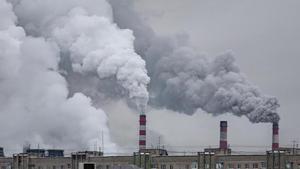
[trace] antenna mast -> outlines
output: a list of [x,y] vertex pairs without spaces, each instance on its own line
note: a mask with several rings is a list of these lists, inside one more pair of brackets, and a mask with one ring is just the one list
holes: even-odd
[[102,151],[104,155],[104,138],[103,129],[101,132],[101,137],[102,141],[101,139],[102,145]]

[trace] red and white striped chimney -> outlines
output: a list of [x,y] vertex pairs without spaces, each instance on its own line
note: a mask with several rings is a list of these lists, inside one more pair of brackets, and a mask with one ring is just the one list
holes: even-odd
[[273,130],[272,135],[272,150],[275,150],[279,148],[279,126],[278,122],[273,122],[273,127],[272,132]]
[[147,149],[146,148],[146,115],[143,113],[141,113],[140,116],[139,125],[140,123],[139,130],[139,150]]
[[227,146],[227,121],[220,121],[220,143],[219,148],[221,149],[225,149],[229,148]]

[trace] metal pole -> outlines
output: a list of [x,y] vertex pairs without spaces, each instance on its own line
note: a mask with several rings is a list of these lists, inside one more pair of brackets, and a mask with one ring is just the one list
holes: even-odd
[[198,154],[198,161],[197,159],[198,163],[198,169],[200,169],[200,152],[196,153]]
[[275,155],[274,151],[272,151],[273,157],[272,165],[272,169],[274,169],[275,165]]
[[136,161],[135,152],[133,152],[133,164],[136,165]]
[[146,169],[146,154],[144,154],[144,169]]
[[141,154],[139,152],[139,166],[141,169]]
[[209,164],[209,168],[211,169],[211,153],[209,153],[209,162],[210,160]]
[[279,154],[278,160],[279,158],[278,164],[279,164],[278,168],[281,169],[281,158],[280,151],[278,151],[278,156]]
[[204,151],[203,161],[204,169],[206,169],[206,155]]
[[267,152],[267,162],[266,160],[267,164],[266,165],[267,169],[269,169],[269,152],[267,150],[266,154]]
[[104,157],[104,138],[103,129],[101,132],[102,146],[102,151]]

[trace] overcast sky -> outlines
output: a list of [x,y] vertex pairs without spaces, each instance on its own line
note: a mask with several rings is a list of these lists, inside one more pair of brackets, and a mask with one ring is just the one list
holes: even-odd
[[[300,61],[300,18],[300,1],[276,1],[272,0],[264,1],[241,1],[237,0],[231,1],[167,0],[162,1],[156,0],[141,0],[136,3],[136,7],[140,13],[158,34],[171,34],[179,32],[185,32],[189,34],[193,45],[197,48],[197,50],[210,56],[214,56],[223,52],[230,50],[234,53],[238,64],[247,77],[265,93],[271,95],[276,96],[279,100],[281,105],[279,112],[281,117],[280,126],[280,140],[282,145],[291,145],[293,140],[300,141],[299,105],[300,85],[300,81],[299,77],[300,69],[299,65]],[[256,144],[265,145],[270,145],[271,137],[271,124],[257,124],[253,125],[248,122],[246,118],[240,118],[227,115],[215,118],[203,113],[197,113],[191,117],[183,117],[179,118],[172,116],[173,120],[182,121],[181,125],[185,125],[184,129],[178,129],[178,133],[184,133],[189,130],[193,133],[198,132],[199,136],[180,138],[173,143],[176,144],[180,142],[179,140],[192,139],[199,145],[209,143],[218,144],[218,133],[204,136],[201,134],[207,134],[218,128],[218,121],[226,118],[229,122],[229,143],[233,144],[252,145]],[[162,132],[169,136],[167,124],[162,120],[156,122],[155,126],[162,125],[156,128],[166,129]],[[162,113],[150,112],[150,118]],[[173,129],[177,126],[170,123]],[[210,126],[215,128],[210,130]],[[246,133],[248,137],[244,137]]]

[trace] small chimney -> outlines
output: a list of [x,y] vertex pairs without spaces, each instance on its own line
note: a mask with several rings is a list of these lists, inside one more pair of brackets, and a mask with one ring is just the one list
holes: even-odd
[[220,121],[220,143],[219,147],[220,149],[224,149],[224,150],[228,148],[227,143],[227,128],[228,124],[227,126],[227,121]]
[[3,147],[0,147],[0,157],[4,157],[4,151]]
[[279,148],[279,126],[278,122],[273,122],[272,138],[272,150],[275,150]]
[[139,126],[140,124],[139,129],[139,150],[143,150],[146,149],[146,115],[143,113],[141,113],[140,115]]

